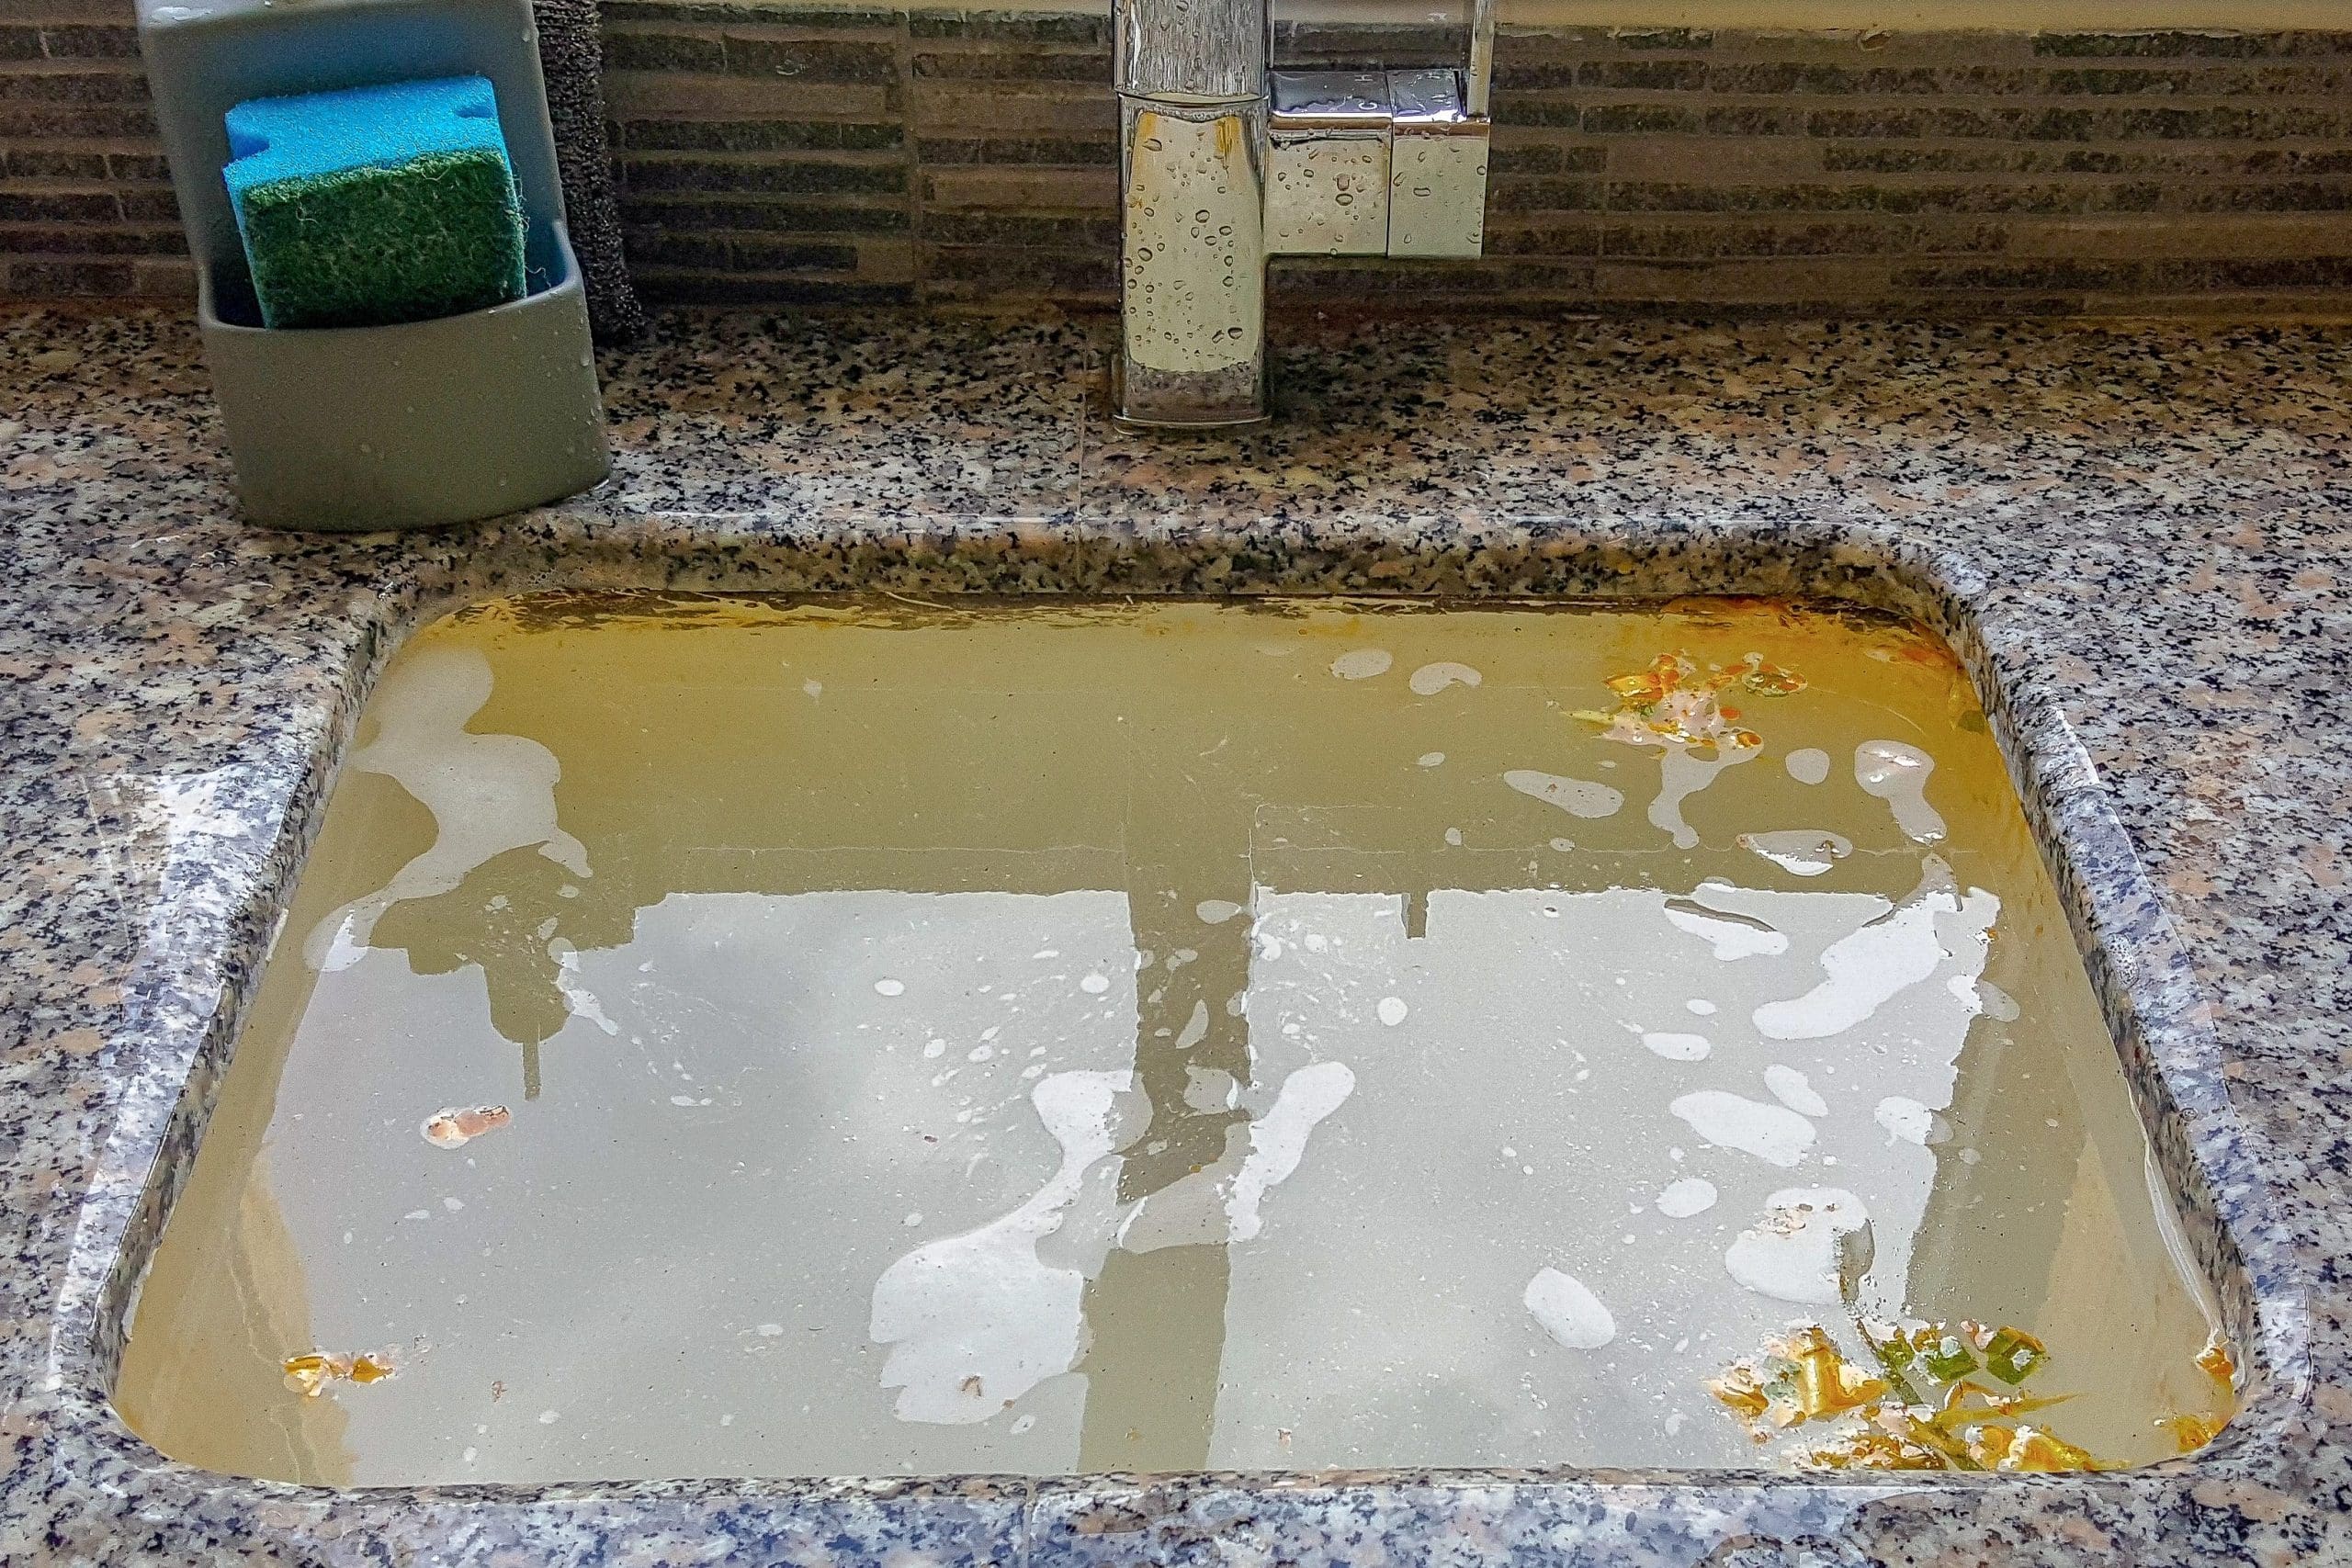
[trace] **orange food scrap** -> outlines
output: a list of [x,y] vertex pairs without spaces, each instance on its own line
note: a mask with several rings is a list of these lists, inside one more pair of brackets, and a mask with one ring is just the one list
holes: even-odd
[[2217,1333],[2197,1357],[2197,1364],[2217,1382],[2233,1387],[2235,1365],[2228,1347]]
[[[2075,1471],[2104,1468],[2090,1453],[2020,1419],[2068,1397],[2036,1397],[2014,1389],[2039,1370],[2047,1355],[2040,1341],[2021,1330],[1963,1322],[1869,1325],[1857,1316],[1853,1326],[1878,1364],[1877,1376],[1849,1360],[1820,1325],[1806,1325],[1768,1343],[1759,1354],[1738,1360],[1704,1386],[1760,1443],[1792,1427],[1816,1422],[1828,1430],[1788,1455],[1801,1468],[1997,1471]],[[2011,1389],[1988,1386],[1971,1376],[1981,1369],[1977,1352],[1988,1355],[1983,1367]]]
[[2221,1417],[2195,1415],[2177,1415],[2158,1420],[2157,1425],[2166,1430],[2174,1438],[2180,1453],[2187,1454],[2202,1448],[2217,1436],[2224,1422]]
[[423,1122],[420,1132],[426,1141],[440,1148],[454,1149],[486,1133],[507,1125],[512,1120],[512,1113],[503,1104],[462,1108],[449,1107],[436,1111]]
[[1614,712],[1578,712],[1575,716],[1600,728],[1605,738],[1634,745],[1702,746],[1746,751],[1762,743],[1754,730],[1736,725],[1741,710],[1723,704],[1723,697],[1741,692],[1762,696],[1782,696],[1804,688],[1805,678],[1769,663],[1754,652],[1731,666],[1702,665],[1682,653],[1659,654],[1645,671],[1610,677],[1604,682],[1620,699]]
[[288,1357],[282,1363],[285,1386],[307,1398],[316,1398],[335,1382],[344,1381],[364,1385],[392,1377],[394,1368],[389,1356],[368,1353],[343,1355],[314,1351]]

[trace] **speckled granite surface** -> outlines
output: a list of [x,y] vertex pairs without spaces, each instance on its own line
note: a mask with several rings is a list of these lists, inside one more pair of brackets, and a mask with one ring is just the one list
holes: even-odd
[[[2352,1246],[2352,1023],[2346,1023],[2352,536],[2352,330],[1468,323],[1286,327],[1282,421],[1236,440],[1145,440],[1110,432],[1100,413],[1101,322],[686,320],[604,367],[622,467],[598,493],[491,526],[409,538],[266,536],[239,525],[192,333],[169,317],[0,317],[0,1562],[1569,1564],[2352,1563],[2352,1308],[2340,1260]],[[103,1400],[129,1281],[191,1142],[257,955],[366,679],[400,630],[459,596],[560,581],[763,587],[1524,592],[1821,591],[1910,611],[1941,626],[1975,671],[2083,932],[2135,1085],[2250,1366],[2244,1413],[2199,1456],[2133,1473],[1985,1481],[1577,1472],[904,1483],[708,1483],[333,1494],[218,1478],[162,1461],[114,1424]]]

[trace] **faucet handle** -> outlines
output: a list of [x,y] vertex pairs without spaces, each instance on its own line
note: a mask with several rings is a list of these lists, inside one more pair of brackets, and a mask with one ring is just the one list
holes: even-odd
[[1400,258],[1467,258],[1481,255],[1490,127],[1488,118],[1467,109],[1468,88],[1460,72],[1444,69],[1388,72],[1392,115],[1391,177],[1386,254]]
[[1471,0],[1470,31],[1466,66],[1464,73],[1465,114],[1479,120],[1488,119],[1496,25],[1496,0]]
[[1265,228],[1270,254],[1381,255],[1401,258],[1467,258],[1481,255],[1490,125],[1487,108],[1492,72],[1495,0],[1472,0],[1466,67],[1358,72],[1272,72]]

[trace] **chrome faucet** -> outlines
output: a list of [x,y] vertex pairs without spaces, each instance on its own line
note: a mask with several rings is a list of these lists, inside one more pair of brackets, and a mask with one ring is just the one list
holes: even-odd
[[1121,343],[1114,363],[1114,412],[1124,424],[1216,427],[1264,418],[1266,260],[1273,254],[1468,258],[1482,254],[1494,0],[1473,0],[1467,67],[1368,72],[1272,72],[1270,0],[1116,0],[1115,80],[1121,128]]

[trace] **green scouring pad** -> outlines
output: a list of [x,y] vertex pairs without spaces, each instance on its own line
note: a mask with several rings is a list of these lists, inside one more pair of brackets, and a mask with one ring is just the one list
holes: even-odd
[[478,75],[251,100],[236,105],[224,117],[233,160],[223,170],[264,321],[270,328],[379,325],[447,316],[518,299],[525,293],[524,219],[490,81]]

